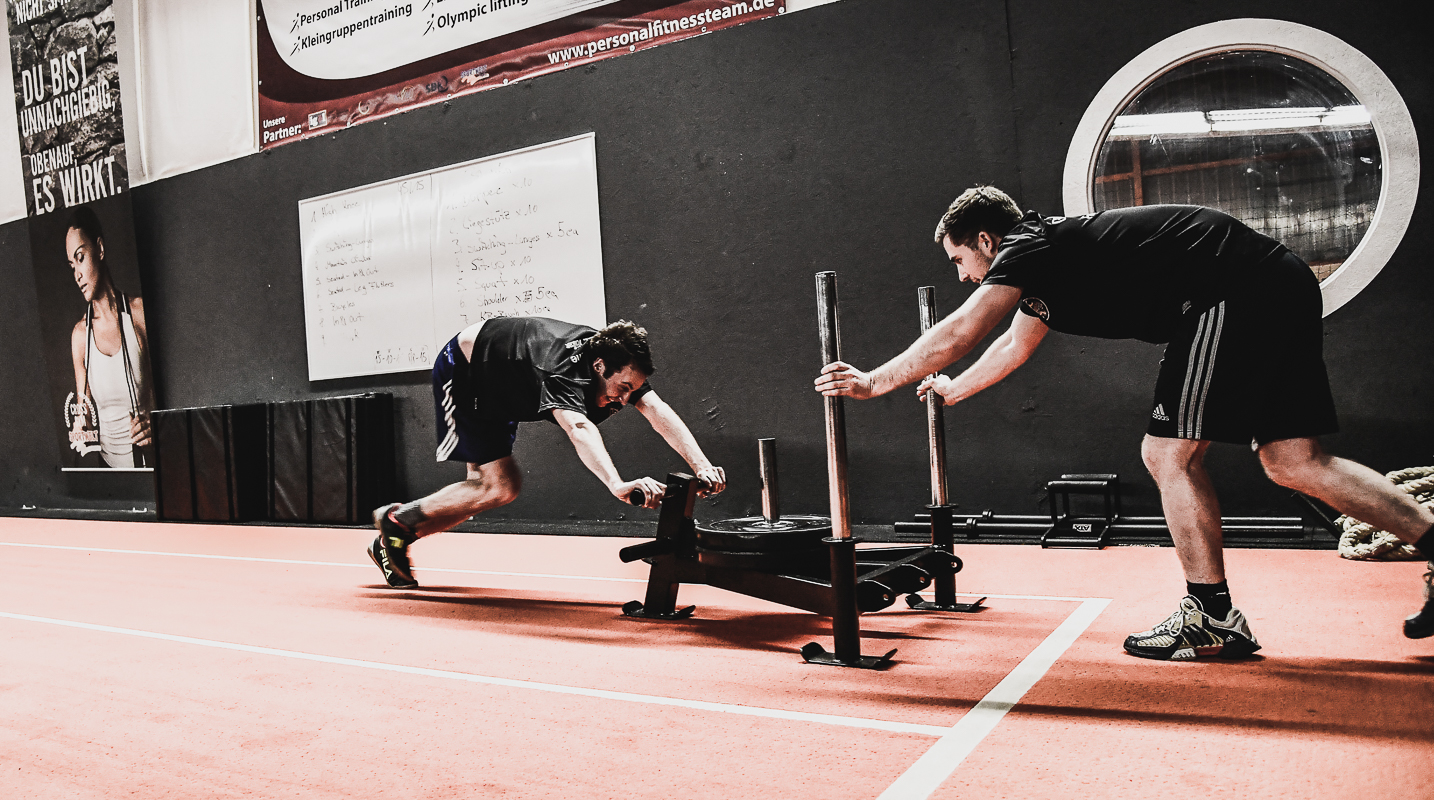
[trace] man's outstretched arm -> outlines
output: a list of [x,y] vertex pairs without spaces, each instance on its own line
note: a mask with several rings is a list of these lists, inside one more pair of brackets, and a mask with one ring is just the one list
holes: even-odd
[[938,374],[922,381],[917,390],[918,399],[924,399],[927,390],[932,389],[941,396],[945,405],[951,405],[965,399],[1002,380],[1028,359],[1043,339],[1048,330],[1047,326],[1037,318],[1023,313],[1016,313],[1009,329],[994,341],[974,364],[954,378]]
[[694,471],[696,477],[711,487],[703,492],[707,495],[717,494],[725,489],[725,471],[720,467],[714,466],[707,458],[689,429],[677,413],[652,390],[637,399],[634,405],[648,421],[652,427]]
[[961,307],[924,333],[901,354],[869,373],[863,372],[841,361],[826,365],[815,382],[816,390],[827,396],[849,396],[860,399],[878,396],[919,380],[950,365],[971,351],[997,324],[1014,310],[1021,297],[1020,288],[1001,285],[981,285]]
[[566,409],[553,409],[553,418],[568,436],[582,462],[608,489],[613,496],[626,502],[628,495],[635,489],[641,490],[644,498],[643,507],[658,508],[666,486],[648,476],[634,481],[623,481],[606,449],[597,425],[582,414]]

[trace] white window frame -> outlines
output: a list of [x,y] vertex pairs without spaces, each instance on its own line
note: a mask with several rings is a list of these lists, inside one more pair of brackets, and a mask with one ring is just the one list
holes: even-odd
[[1364,54],[1329,33],[1292,22],[1267,19],[1236,19],[1207,24],[1181,32],[1150,47],[1112,76],[1092,100],[1073,135],[1063,171],[1063,201],[1067,217],[1094,212],[1093,194],[1095,170],[1100,149],[1117,113],[1150,84],[1176,66],[1221,52],[1257,50],[1284,54],[1317,66],[1344,84],[1367,109],[1379,143],[1382,162],[1380,192],[1370,226],[1348,259],[1321,283],[1325,316],[1347,303],[1375,278],[1396,250],[1411,221],[1419,184],[1420,164],[1417,136],[1408,107],[1385,73]]

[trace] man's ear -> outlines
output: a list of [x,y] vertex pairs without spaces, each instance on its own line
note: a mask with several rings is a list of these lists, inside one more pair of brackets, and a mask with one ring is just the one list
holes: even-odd
[[600,357],[596,357],[592,363],[592,368],[595,374],[602,377],[607,377],[604,367],[604,360]]

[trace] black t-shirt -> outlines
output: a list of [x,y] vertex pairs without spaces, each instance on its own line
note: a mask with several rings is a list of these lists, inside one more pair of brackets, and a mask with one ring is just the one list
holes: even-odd
[[[478,333],[465,380],[454,374],[459,403],[465,403],[482,419],[496,421],[553,421],[552,410],[565,409],[582,414],[595,423],[600,423],[621,409],[621,405],[599,407],[595,402],[599,385],[584,345],[597,332],[590,327],[539,317],[512,317],[487,320]],[[629,395],[630,404],[652,390],[646,381]]]
[[1041,318],[1051,329],[1072,334],[1110,338],[1134,338],[1156,343],[1167,342],[1183,311],[1193,304],[1204,304],[1236,291],[1265,260],[1287,251],[1283,245],[1222,212],[1197,206],[1154,205],[1113,210],[1075,217],[1043,217],[1031,211],[1003,239],[983,283],[1013,286],[1022,289],[1021,312]]

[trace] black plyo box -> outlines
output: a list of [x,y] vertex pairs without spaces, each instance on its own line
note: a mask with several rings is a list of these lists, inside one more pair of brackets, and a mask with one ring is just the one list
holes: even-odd
[[161,410],[151,413],[152,433],[155,444],[155,476],[157,518],[162,521],[240,522],[264,518],[268,480],[264,433],[266,421],[265,406],[256,404]]
[[267,405],[267,434],[270,482],[268,496],[268,518],[275,521],[354,524],[368,523],[371,509],[392,498],[394,475],[394,432],[392,395],[385,392],[359,395],[273,403]]

